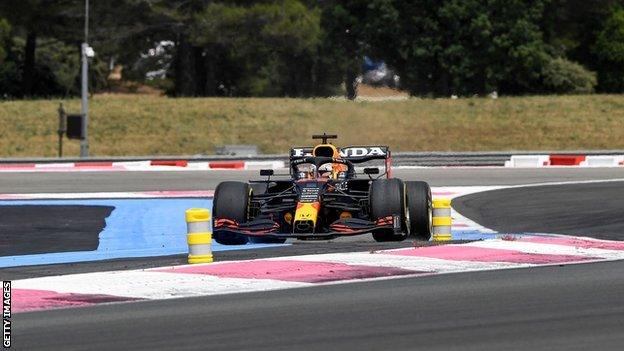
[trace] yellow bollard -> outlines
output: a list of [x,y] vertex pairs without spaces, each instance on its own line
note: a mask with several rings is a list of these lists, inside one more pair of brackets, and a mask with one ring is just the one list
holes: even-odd
[[451,206],[451,199],[433,199],[433,212],[432,216],[433,234],[433,241],[448,241],[452,240],[451,227],[452,227]]
[[212,234],[210,230],[210,221],[211,219],[209,210],[200,208],[193,208],[186,210],[185,215],[187,225],[187,243],[189,248],[188,263],[192,264],[199,263],[208,263],[213,262],[213,257],[211,248],[212,238]]

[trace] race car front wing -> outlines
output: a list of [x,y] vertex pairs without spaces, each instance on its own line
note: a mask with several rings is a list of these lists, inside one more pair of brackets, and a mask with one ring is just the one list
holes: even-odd
[[377,229],[392,229],[397,233],[401,233],[401,225],[400,216],[394,215],[380,218],[375,221],[370,221],[354,218],[340,219],[330,224],[328,228],[323,228],[310,233],[280,232],[280,224],[269,219],[259,219],[243,223],[239,223],[233,220],[222,218],[215,218],[213,231],[226,233],[239,234],[250,236],[267,236],[283,238],[301,238],[330,237],[361,234],[368,233]]

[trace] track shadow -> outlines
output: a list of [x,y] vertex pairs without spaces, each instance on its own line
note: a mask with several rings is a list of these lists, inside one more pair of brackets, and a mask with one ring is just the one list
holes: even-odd
[[0,206],[0,256],[26,255],[30,254],[96,250],[99,243],[98,236],[105,226],[105,218],[111,214],[114,208],[110,206],[51,205],[19,205]]

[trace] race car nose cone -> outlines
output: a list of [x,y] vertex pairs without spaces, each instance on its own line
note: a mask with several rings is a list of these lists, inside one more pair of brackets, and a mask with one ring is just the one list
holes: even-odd
[[295,224],[295,232],[300,233],[305,233],[312,232],[312,231],[314,227],[314,222],[310,220],[304,220],[302,221],[297,221]]

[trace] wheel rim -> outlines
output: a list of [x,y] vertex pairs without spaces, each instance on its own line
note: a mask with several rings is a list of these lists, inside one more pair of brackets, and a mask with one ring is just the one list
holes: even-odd
[[432,217],[433,219],[432,210],[432,205],[431,194],[428,199],[428,225],[429,233],[430,237],[433,233]]
[[409,206],[407,196],[407,188],[404,183],[403,190],[404,188],[404,203],[403,201],[404,207],[404,215],[406,227],[406,234],[408,237],[411,233],[411,223],[409,211]]
[[247,221],[251,220],[250,215],[250,210],[249,212],[251,201],[251,199],[253,194],[253,190],[250,185],[249,190],[248,199],[246,213]]

